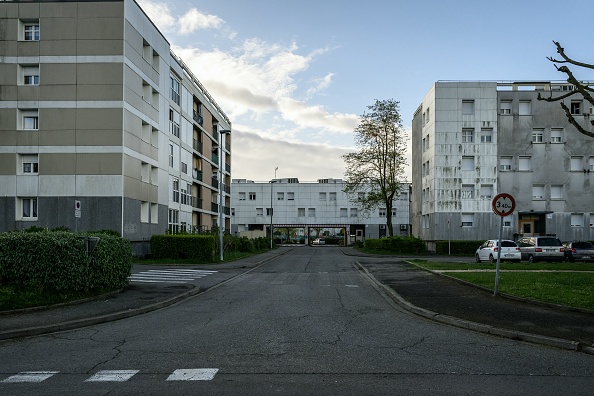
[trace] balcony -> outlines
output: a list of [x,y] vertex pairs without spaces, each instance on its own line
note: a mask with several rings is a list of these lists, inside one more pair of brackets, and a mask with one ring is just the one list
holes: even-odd
[[217,190],[219,186],[219,182],[217,178],[215,177],[213,177],[211,181],[211,186],[217,188]]
[[201,154],[203,154],[203,143],[196,139],[193,139],[193,149]]
[[225,184],[224,184],[223,188],[226,193],[229,194],[230,194],[231,190],[231,187],[229,185]]
[[192,196],[192,204],[193,208],[201,209],[202,207],[202,199],[196,196]]
[[214,212],[218,212],[219,205],[215,203],[211,202],[211,211]]
[[227,173],[230,173],[231,172],[231,168],[230,164],[226,163],[225,164],[225,169]]
[[219,163],[219,156],[213,153],[211,158],[212,162],[216,164],[218,167]]
[[194,110],[193,113],[193,120],[198,124],[201,126],[203,125],[203,118],[198,112]]
[[194,168],[193,175],[193,177],[195,180],[202,181],[202,171],[197,169],[198,168]]

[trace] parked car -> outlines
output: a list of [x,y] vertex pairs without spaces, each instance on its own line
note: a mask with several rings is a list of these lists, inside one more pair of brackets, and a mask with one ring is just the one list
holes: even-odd
[[325,244],[325,240],[322,238],[317,238],[313,240],[312,244],[315,245],[323,245]]
[[[486,240],[476,251],[475,256],[476,262],[486,261],[495,262],[497,261],[498,251],[498,240]],[[521,261],[521,252],[516,242],[509,240],[501,240],[501,250],[500,261]]]
[[558,238],[550,236],[534,236],[532,237],[524,237],[519,239],[518,243],[521,253],[521,258],[530,262],[543,261],[563,261],[565,258],[564,246]]
[[587,241],[573,241],[571,242],[565,242],[563,243],[565,250],[565,259],[572,262],[577,260],[580,261],[594,261],[594,245]]

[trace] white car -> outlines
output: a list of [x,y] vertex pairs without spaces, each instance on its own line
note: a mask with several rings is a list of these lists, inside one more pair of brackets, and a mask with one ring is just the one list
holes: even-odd
[[[475,254],[476,262],[488,261],[493,263],[497,261],[498,251],[498,240],[487,240],[478,248]],[[501,252],[500,261],[514,261],[521,262],[521,252],[517,243],[511,240],[502,240],[501,245]]]
[[312,244],[315,245],[323,245],[325,244],[325,240],[322,238],[317,238],[313,240]]

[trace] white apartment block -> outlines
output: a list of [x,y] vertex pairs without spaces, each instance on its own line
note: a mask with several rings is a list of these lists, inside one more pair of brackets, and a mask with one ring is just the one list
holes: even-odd
[[171,50],[168,42],[134,0],[87,1],[5,1],[0,6],[0,231],[24,229],[33,226],[52,228],[63,226],[80,231],[110,229],[140,245],[152,235],[185,228],[209,228],[218,223],[219,195],[218,174],[222,163],[225,223],[229,229],[230,181],[230,136],[231,122],[189,68]]
[[[594,196],[591,186],[594,182],[594,140],[579,133],[569,122],[559,104],[536,100],[538,94],[555,97],[573,90],[566,82],[454,82],[440,81],[433,85],[414,115],[412,130],[412,216],[413,234],[431,243],[438,240],[478,240],[498,237],[500,218],[492,210],[492,198],[499,193],[510,193],[516,202],[515,213],[504,218],[504,238],[513,239],[523,235],[554,235],[563,240],[581,239],[594,240]],[[592,110],[579,95],[572,95],[564,100],[578,121],[586,128],[591,129]]]
[[[273,228],[296,228],[300,230],[300,235],[304,235],[310,239],[315,238],[317,232],[323,229],[345,229],[345,245],[368,238],[377,238],[388,235],[386,227],[386,208],[381,208],[366,214],[362,212],[360,206],[352,202],[344,192],[345,182],[340,179],[320,179],[316,182],[299,182],[297,178],[283,178],[265,182],[255,182],[244,179],[232,179],[231,214],[231,230],[234,235],[245,235],[250,231],[260,231],[264,235],[269,235],[271,223]],[[410,184],[406,183],[394,204],[392,212],[392,222],[395,235],[408,236],[410,229],[409,209],[410,201]],[[306,244],[311,241],[306,239]]]

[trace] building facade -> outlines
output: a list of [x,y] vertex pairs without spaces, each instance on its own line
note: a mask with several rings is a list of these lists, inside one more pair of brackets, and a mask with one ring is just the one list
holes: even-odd
[[[504,217],[503,231],[505,238],[515,239],[523,235],[555,235],[563,240],[579,239],[594,240],[594,196],[591,191],[591,185],[594,181],[594,139],[582,135],[569,122],[559,103],[550,103],[538,100],[538,95],[555,97],[570,92],[573,86],[562,82],[437,82],[426,95],[413,117],[412,134],[412,214],[413,234],[429,242],[440,240],[474,240],[498,237],[500,218],[492,211],[492,200],[497,193],[510,193],[516,203],[514,214]],[[564,100],[578,121],[586,128],[591,129],[592,110],[579,95],[572,95]]]
[[[192,72],[171,50],[167,40],[133,0],[93,1],[0,1],[0,231],[15,230],[37,226],[51,229],[61,226],[81,230],[113,229],[132,242],[147,240],[151,235],[184,228],[209,228],[218,223],[219,189],[223,190],[226,222],[229,228],[230,156],[230,134],[231,122]],[[219,186],[219,173],[223,174],[223,188]]]
[[[285,178],[264,182],[255,182],[243,179],[232,179],[231,214],[231,230],[234,235],[246,235],[250,232],[258,231],[263,235],[269,235],[270,225],[273,229],[284,228],[298,229],[298,235],[305,237],[305,244],[325,230],[342,229],[346,245],[367,238],[377,238],[388,235],[386,227],[386,209],[380,208],[369,213],[363,213],[360,206],[352,202],[344,192],[345,182],[340,179],[320,179],[316,182],[299,182],[297,178]],[[392,211],[392,220],[394,235],[408,236],[410,231],[410,184],[406,183],[394,205]]]

